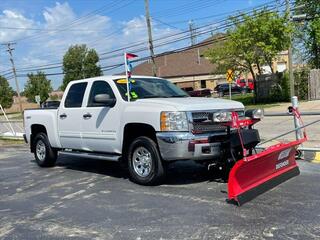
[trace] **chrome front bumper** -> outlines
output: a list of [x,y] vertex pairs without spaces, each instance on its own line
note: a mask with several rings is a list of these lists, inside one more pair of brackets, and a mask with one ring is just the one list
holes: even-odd
[[216,136],[227,135],[223,133],[219,133],[215,134],[213,133],[207,134],[203,134],[195,135],[189,132],[158,132],[156,134],[161,156],[163,160],[167,161],[182,160],[207,160],[217,158],[221,155],[220,147],[221,149],[221,143],[217,142],[209,142],[210,137]]

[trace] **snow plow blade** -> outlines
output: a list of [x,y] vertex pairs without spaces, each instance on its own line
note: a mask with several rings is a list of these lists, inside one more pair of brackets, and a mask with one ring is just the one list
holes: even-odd
[[240,206],[246,202],[284,182],[293,177],[297,176],[300,172],[295,159],[296,147],[306,139],[302,139],[287,143],[282,143],[272,146],[261,152],[244,158],[236,162],[236,163],[232,168],[229,175],[228,184],[228,202],[235,203]]

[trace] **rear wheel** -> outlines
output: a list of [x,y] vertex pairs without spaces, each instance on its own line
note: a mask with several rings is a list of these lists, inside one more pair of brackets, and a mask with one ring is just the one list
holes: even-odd
[[37,134],[34,140],[34,151],[35,159],[37,163],[40,167],[50,167],[54,166],[57,158],[57,151],[52,148],[49,142],[47,135],[44,133],[40,133],[38,134]]
[[129,148],[128,155],[128,166],[129,170],[130,178],[133,182],[143,185],[152,185],[159,184],[163,180],[164,174],[164,170],[159,152],[156,143],[151,139],[147,137],[137,137],[131,144]]

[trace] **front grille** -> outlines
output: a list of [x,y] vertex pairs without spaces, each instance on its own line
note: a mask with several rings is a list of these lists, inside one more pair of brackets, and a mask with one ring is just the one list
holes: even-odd
[[221,132],[222,131],[226,131],[227,127],[222,125],[218,123],[198,123],[194,122],[193,125],[193,129],[195,133],[213,132],[217,132],[217,131]]
[[[221,123],[216,123],[212,121],[212,113],[214,113],[214,111],[206,111],[204,112],[193,112],[192,115],[192,119],[193,131],[195,134],[211,132],[225,132],[227,129],[227,127],[222,125]],[[238,114],[240,119],[244,117],[244,111],[237,111]]]
[[210,112],[193,112],[192,115],[193,121],[200,121],[209,120],[209,116]]

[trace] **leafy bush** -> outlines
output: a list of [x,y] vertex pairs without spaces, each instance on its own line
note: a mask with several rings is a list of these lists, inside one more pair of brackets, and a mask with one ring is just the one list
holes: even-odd
[[283,102],[290,101],[290,93],[289,78],[289,74],[287,73],[283,74],[277,74],[277,79],[275,84],[275,87],[271,89],[270,94],[270,102]]
[[[263,83],[262,85],[266,90],[268,94],[267,95],[265,94],[261,96],[257,96],[257,103],[266,103],[285,102],[290,101],[290,92],[289,77],[288,73],[277,73],[273,75],[268,75],[268,78],[272,78],[270,80],[266,81],[260,80],[264,82]],[[259,78],[256,83],[259,84]]]

